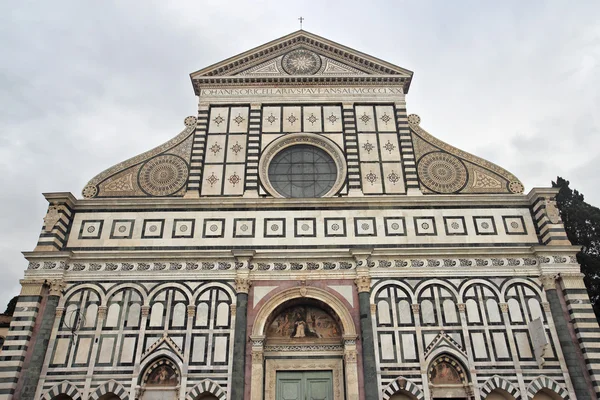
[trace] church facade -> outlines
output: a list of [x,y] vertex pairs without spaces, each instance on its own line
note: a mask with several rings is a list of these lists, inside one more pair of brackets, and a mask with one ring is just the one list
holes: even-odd
[[219,399],[246,400],[553,399],[595,399],[600,393],[600,334],[575,255],[579,250],[568,242],[554,199],[556,189],[536,188],[524,195],[522,182],[501,167],[456,148],[429,134],[417,114],[408,114],[406,100],[413,72],[301,30],[191,74],[199,112],[186,118],[181,133],[160,146],[107,169],[89,181],[79,199],[68,193],[47,193],[48,209],[36,248],[23,254],[29,262],[19,299],[0,357],[0,398],[31,400],[180,400]]

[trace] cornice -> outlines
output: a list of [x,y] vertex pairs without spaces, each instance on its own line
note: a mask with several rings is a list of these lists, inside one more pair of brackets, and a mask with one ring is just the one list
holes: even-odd
[[157,209],[188,210],[198,211],[216,209],[222,210],[257,209],[286,209],[314,207],[328,209],[366,207],[410,208],[461,207],[530,207],[530,201],[528,196],[516,194],[485,194],[435,195],[389,195],[354,197],[314,198],[292,199],[262,198],[218,197],[184,198],[178,197],[160,198],[156,197],[140,198],[102,198],[76,199],[73,203],[74,210],[78,212],[94,211],[99,209],[109,211],[130,210],[153,210]]

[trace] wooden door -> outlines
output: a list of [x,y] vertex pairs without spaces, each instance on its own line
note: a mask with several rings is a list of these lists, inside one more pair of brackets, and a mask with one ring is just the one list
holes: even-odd
[[276,386],[276,400],[333,400],[332,371],[299,371],[297,372],[278,372]]

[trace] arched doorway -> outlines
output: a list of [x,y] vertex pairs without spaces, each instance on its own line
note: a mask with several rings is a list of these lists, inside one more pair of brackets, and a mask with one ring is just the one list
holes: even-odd
[[218,398],[211,393],[206,393],[202,394],[198,397],[197,396],[196,400],[218,400]]
[[496,389],[491,392],[485,397],[485,400],[515,400],[515,399],[512,395],[505,391],[500,389]]
[[536,393],[532,398],[532,400],[563,400],[563,398],[559,395],[547,389],[542,389]]
[[468,379],[462,364],[452,357],[444,354],[435,358],[431,363],[428,370],[428,376],[431,399],[463,399],[467,400],[472,398],[471,390]]
[[97,399],[99,400],[122,400],[121,398],[113,393],[107,393],[102,396]]
[[179,367],[170,359],[165,357],[161,357],[150,364],[141,376],[140,385],[140,392],[138,398],[141,400],[176,400],[179,398],[180,380]]
[[417,398],[415,396],[408,392],[401,390],[389,398],[389,400],[417,400]]
[[272,297],[258,312],[252,328],[252,371],[251,400],[306,399],[340,400],[346,398],[358,398],[356,339],[356,328],[349,312],[340,300],[329,292],[318,288],[301,286],[281,292]]

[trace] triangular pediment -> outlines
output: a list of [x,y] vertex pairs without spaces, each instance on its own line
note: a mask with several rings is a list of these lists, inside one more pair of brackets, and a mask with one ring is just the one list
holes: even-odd
[[405,93],[408,89],[413,73],[406,69],[334,42],[306,31],[300,30],[195,72],[190,75],[195,87],[201,82],[213,82],[217,79],[225,77],[250,80],[255,83],[257,79],[263,78],[268,79],[288,77],[295,77],[325,79],[337,77],[346,78],[350,77],[377,78],[385,77],[404,86]]

